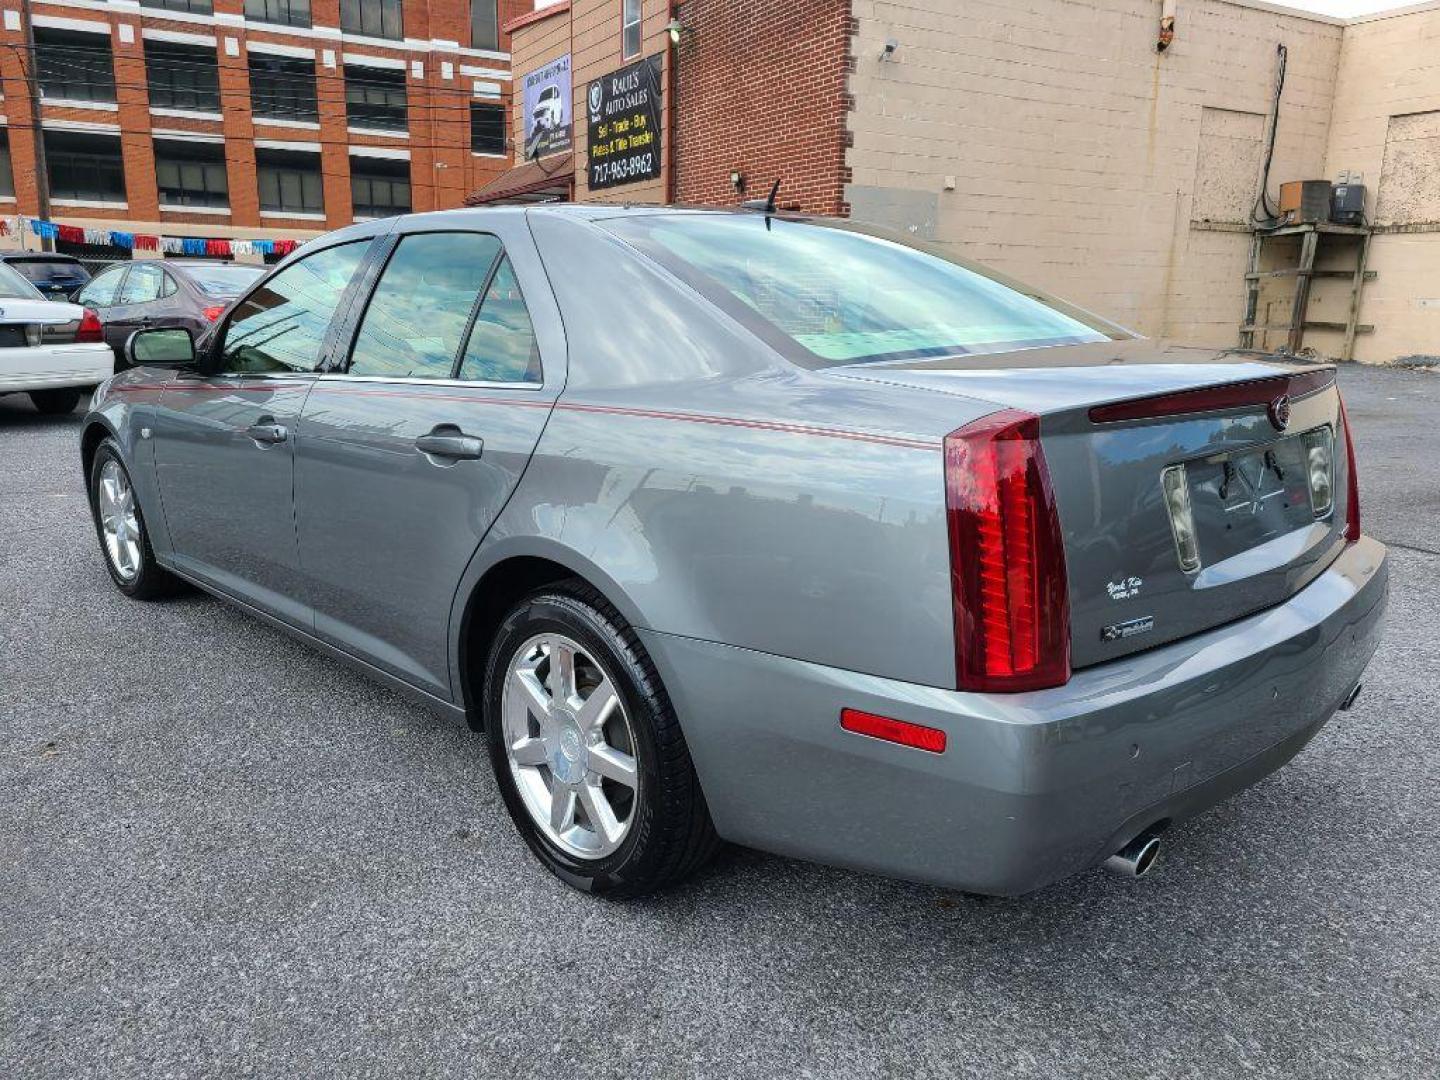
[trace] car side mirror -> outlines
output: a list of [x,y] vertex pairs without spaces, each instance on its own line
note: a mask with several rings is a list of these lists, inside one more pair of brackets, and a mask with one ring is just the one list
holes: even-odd
[[184,328],[157,328],[138,330],[130,335],[125,344],[126,359],[133,366],[168,366],[175,367],[194,364],[197,360],[194,340],[189,330]]

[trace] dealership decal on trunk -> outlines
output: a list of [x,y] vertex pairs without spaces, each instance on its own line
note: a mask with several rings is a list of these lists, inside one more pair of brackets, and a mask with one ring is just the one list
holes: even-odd
[[1126,577],[1117,582],[1107,582],[1106,589],[1111,599],[1118,601],[1132,598],[1138,595],[1143,585],[1143,580],[1137,576]]

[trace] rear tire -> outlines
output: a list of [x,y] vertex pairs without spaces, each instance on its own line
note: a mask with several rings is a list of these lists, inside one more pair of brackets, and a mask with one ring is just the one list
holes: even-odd
[[117,588],[132,599],[147,601],[169,597],[183,590],[183,583],[161,567],[155,559],[141,510],[115,440],[107,438],[96,449],[89,479],[89,493],[92,516],[106,566]]
[[29,397],[37,411],[45,415],[63,415],[74,411],[80,401],[81,391],[77,388],[57,388],[59,389],[35,390],[29,392]]
[[[485,667],[484,716],[492,767],[509,815],[537,858],[561,880],[581,891],[621,898],[647,894],[677,883],[701,867],[717,850],[718,841],[677,717],[655,669],[633,630],[606,600],[582,581],[568,581],[545,587],[520,601],[502,621]],[[549,658],[569,655],[569,661],[558,661],[560,676]],[[558,685],[572,688],[557,697],[550,690]]]

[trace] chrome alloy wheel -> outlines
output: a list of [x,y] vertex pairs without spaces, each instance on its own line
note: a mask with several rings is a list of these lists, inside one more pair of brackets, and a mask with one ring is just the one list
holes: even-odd
[[530,638],[512,657],[506,675],[501,705],[504,746],[514,781],[529,815],[547,839],[570,855],[594,861],[616,852],[630,830],[640,790],[633,732],[611,678],[579,643],[561,634],[547,633]]
[[141,561],[141,531],[132,487],[123,468],[112,458],[103,464],[98,485],[97,503],[107,556],[117,575],[126,582],[133,580],[139,572]]

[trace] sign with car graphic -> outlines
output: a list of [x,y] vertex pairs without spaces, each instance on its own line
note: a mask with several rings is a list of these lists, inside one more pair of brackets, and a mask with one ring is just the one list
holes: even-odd
[[637,62],[591,82],[586,96],[589,188],[593,190],[658,178],[661,170],[661,85],[662,57],[658,55]]
[[571,56],[567,54],[523,76],[524,142],[524,158],[528,160],[570,150],[572,145],[572,91]]

